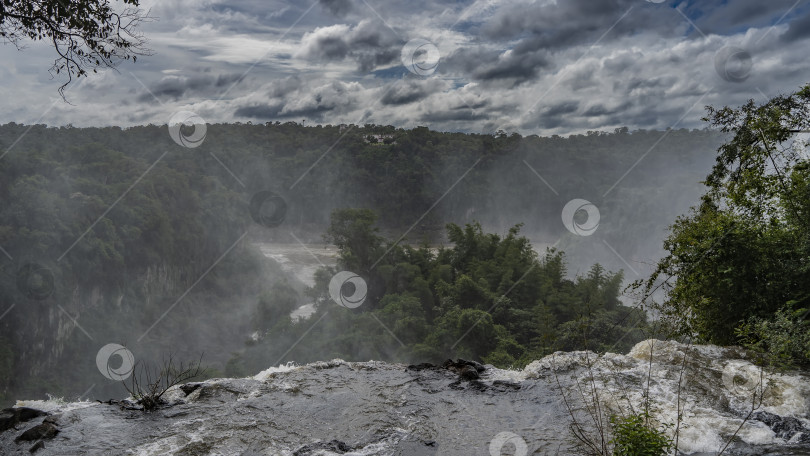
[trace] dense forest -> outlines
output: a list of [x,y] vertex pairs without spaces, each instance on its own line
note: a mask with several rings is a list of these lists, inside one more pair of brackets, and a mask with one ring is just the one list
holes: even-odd
[[[644,262],[653,263],[661,254],[660,240],[669,224],[701,195],[700,181],[724,135],[706,130],[596,132],[568,137],[463,134],[369,125],[312,126],[278,123],[209,125],[202,145],[186,149],[172,141],[166,126],[80,128],[9,124],[0,126],[0,195],[0,233],[3,317],[0,321],[0,382],[3,398],[51,394],[76,396],[89,389],[91,397],[120,394],[112,382],[98,376],[94,357],[100,346],[110,342],[125,344],[143,361],[171,352],[180,357],[203,356],[213,375],[262,369],[309,328],[308,320],[294,325],[284,314],[290,306],[325,298],[323,285],[308,292],[252,247],[252,240],[297,238],[318,241],[326,232],[331,242],[345,241],[340,263],[361,275],[371,251],[392,249],[369,277],[369,302],[354,311],[339,308],[323,319],[322,326],[283,358],[300,362],[318,358],[425,360],[460,354],[501,365],[522,364],[555,348],[575,348],[582,342],[576,326],[588,314],[606,335],[593,341],[601,348],[610,348],[607,338],[640,321],[618,303],[623,278],[638,279]],[[575,197],[589,200],[601,210],[601,222],[594,236],[578,236],[567,231],[559,216],[564,205]],[[360,218],[366,242],[359,248],[332,217]],[[276,220],[256,213],[256,197],[277,199]],[[454,346],[461,327],[477,321],[474,331]],[[260,341],[245,340],[256,329],[266,333]],[[639,335],[621,340],[621,350]]]

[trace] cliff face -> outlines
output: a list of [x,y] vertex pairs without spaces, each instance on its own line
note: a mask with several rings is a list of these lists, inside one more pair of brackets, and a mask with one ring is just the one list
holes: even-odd
[[[244,379],[216,379],[172,388],[165,397],[167,403],[154,412],[143,412],[131,401],[86,402],[20,401],[0,419],[0,454],[23,455],[32,450],[43,455],[111,454],[234,455],[477,455],[580,454],[568,429],[572,418],[562,400],[564,394],[575,415],[590,430],[586,406],[590,402],[576,390],[596,391],[606,413],[621,413],[641,404],[649,372],[652,415],[662,423],[673,422],[681,382],[680,401],[684,416],[678,445],[687,454],[713,454],[733,434],[748,413],[758,371],[736,351],[709,346],[687,346],[669,342],[647,341],[638,344],[629,355],[608,354],[600,358],[589,352],[559,353],[534,362],[521,371],[502,370],[467,362],[412,366],[374,362],[349,363],[338,360],[298,366],[279,366]],[[805,374],[781,375],[767,373],[761,406],[738,433],[730,454],[810,455],[810,421],[808,417],[810,378]]]

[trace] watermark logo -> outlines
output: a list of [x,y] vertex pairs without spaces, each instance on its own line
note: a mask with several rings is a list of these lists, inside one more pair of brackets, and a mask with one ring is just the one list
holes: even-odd
[[428,76],[434,73],[437,68],[440,57],[439,49],[432,43],[424,39],[418,38],[408,41],[403,47],[401,53],[401,59],[402,63],[411,73],[422,76]]
[[501,432],[494,437],[490,443],[489,450],[491,456],[502,456],[502,448],[508,444],[514,445],[514,452],[509,454],[513,454],[516,456],[526,456],[528,452],[528,448],[526,443],[523,438],[516,434],[511,432]]
[[[207,132],[207,126],[205,121],[197,114],[189,111],[177,111],[170,119],[168,123],[169,133],[174,142],[183,147],[190,148],[196,148],[202,144]],[[193,127],[193,132],[187,136],[182,130],[183,126]]]
[[29,263],[24,265],[17,271],[16,282],[19,291],[29,299],[39,300],[43,300],[47,298],[53,293],[55,285],[54,275],[50,269],[37,263]]
[[[593,234],[599,226],[600,220],[600,213],[597,207],[588,201],[583,199],[573,199],[564,206],[561,216],[564,225],[569,232],[582,236],[589,236]],[[586,215],[586,219],[580,223],[576,216],[579,211],[584,211]]]
[[757,388],[760,388],[765,379],[760,368],[750,363],[744,361],[734,360],[725,365],[722,374],[722,381],[724,386],[728,391],[737,396],[749,397],[756,392]]
[[[121,381],[125,380],[131,375],[134,368],[135,362],[132,352],[122,345],[112,343],[104,346],[98,351],[96,358],[96,364],[100,373],[110,380]],[[120,366],[116,368],[111,367],[110,363],[112,356],[118,356],[121,360]]]
[[744,82],[750,75],[753,64],[751,56],[747,51],[741,48],[732,46],[727,46],[720,49],[715,55],[715,69],[718,75],[727,82],[738,83]]
[[348,308],[356,308],[363,304],[367,295],[367,285],[364,279],[353,272],[347,271],[342,271],[333,276],[329,284],[329,294],[333,301],[342,306]]
[[280,196],[268,190],[258,192],[252,196],[249,205],[250,215],[255,222],[261,225],[271,228],[279,226],[285,219],[288,207],[286,201]]

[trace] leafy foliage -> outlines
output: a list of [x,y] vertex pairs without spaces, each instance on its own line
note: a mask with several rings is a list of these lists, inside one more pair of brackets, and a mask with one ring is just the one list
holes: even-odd
[[[484,232],[480,224],[447,225],[447,235],[453,247],[441,247],[400,245],[378,235],[374,213],[366,209],[342,209],[334,212],[327,237],[339,247],[338,267],[322,269],[311,295],[316,299],[317,311],[307,322],[274,328],[266,333],[262,344],[251,347],[237,357],[240,363],[256,368],[277,361],[286,354],[281,350],[294,346],[288,356],[300,362],[315,360],[325,355],[353,360],[382,359],[393,361],[441,361],[449,357],[475,359],[502,367],[522,366],[559,348],[576,349],[595,347],[600,350],[626,351],[642,338],[646,322],[644,313],[635,311],[634,318],[625,318],[634,311],[618,303],[622,273],[609,273],[597,263],[583,278],[567,279],[563,253],[550,248],[541,259],[526,238],[519,235],[520,226],[512,227],[504,237]],[[329,294],[328,284],[335,272],[355,268],[368,285],[366,300],[357,310],[338,307]],[[310,321],[318,321],[318,338],[306,344],[292,344],[310,331]],[[567,323],[585,323],[570,335]]]
[[673,446],[673,442],[660,430],[653,427],[649,424],[649,417],[642,414],[633,414],[625,417],[611,416],[610,421],[613,428],[613,437],[611,442],[614,446],[613,456],[663,456],[668,455]]
[[86,75],[88,70],[96,72],[99,67],[114,67],[119,60],[136,60],[138,55],[145,55],[144,40],[136,31],[138,24],[147,18],[137,9],[140,0],[122,0],[125,5],[131,5],[122,11],[115,11],[108,0],[13,0],[0,3],[0,37],[20,48],[22,40],[45,41],[51,42],[58,56],[50,70],[57,73],[66,72],[70,80],[60,87],[60,94],[74,77]]
[[794,309],[792,302],[778,310],[774,316],[770,318],[752,317],[736,329],[737,335],[744,345],[760,354],[768,363],[781,368],[792,368],[799,366],[810,366],[810,322],[806,317],[808,310],[804,308]]
[[695,334],[705,341],[725,345],[742,342],[754,349],[773,348],[780,358],[790,357],[799,362],[806,362],[805,351],[798,346],[785,346],[786,338],[796,335],[798,345],[806,341],[807,313],[793,311],[810,305],[810,190],[810,162],[799,144],[793,141],[795,133],[810,130],[810,85],[794,93],[773,98],[760,106],[751,101],[739,108],[709,109],[708,121],[725,133],[733,134],[731,139],[720,147],[716,164],[705,181],[709,187],[700,204],[674,224],[665,245],[668,255],[659,262],[656,273],[642,286],[647,296],[659,288],[666,290],[666,297],[659,310],[674,323],[676,334]]

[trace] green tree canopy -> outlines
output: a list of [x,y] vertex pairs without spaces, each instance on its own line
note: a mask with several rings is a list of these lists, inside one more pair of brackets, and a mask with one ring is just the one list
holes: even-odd
[[[810,187],[810,162],[796,134],[810,129],[810,84],[793,94],[779,96],[759,105],[751,101],[738,108],[709,109],[705,120],[732,137],[719,148],[716,164],[706,180],[709,189],[697,207],[676,221],[665,244],[668,255],[659,262],[656,273],[643,285],[647,295],[661,287],[667,294],[660,309],[680,334],[696,335],[704,341],[721,344],[734,344],[746,339],[749,344],[762,346],[763,331],[751,341],[751,333],[740,339],[740,328],[747,322],[773,319],[777,315],[792,315],[794,323],[807,332],[806,312],[795,312],[810,306]],[[763,328],[769,325],[753,324],[747,328]]]

